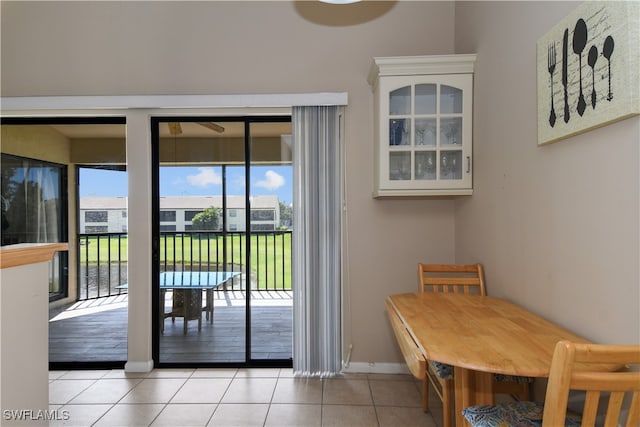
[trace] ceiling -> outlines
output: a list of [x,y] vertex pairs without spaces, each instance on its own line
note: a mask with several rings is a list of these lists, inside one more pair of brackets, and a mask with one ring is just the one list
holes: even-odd
[[[227,138],[242,137],[244,134],[244,122],[231,122],[217,121],[212,122],[224,128],[224,132],[220,133],[212,130],[195,122],[180,122],[180,126],[183,132],[179,135],[170,135],[168,123],[160,123],[160,136],[170,138],[218,138],[223,137]],[[61,134],[71,139],[108,138],[126,138],[126,125],[122,124],[71,124],[57,125],[48,125]],[[266,123],[251,123],[251,136],[258,137],[277,136],[291,134],[292,130],[291,123],[287,122],[270,122]]]

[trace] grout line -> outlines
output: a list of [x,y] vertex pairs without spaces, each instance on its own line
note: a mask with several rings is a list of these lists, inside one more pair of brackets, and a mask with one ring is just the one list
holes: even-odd
[[[221,402],[219,402],[215,404],[215,407],[213,412],[212,412],[210,416],[207,420],[207,422],[205,425],[205,426],[209,426],[211,424],[213,417],[220,406],[221,404]],[[222,397],[221,398],[222,400]]]
[[159,417],[167,407],[168,407],[169,403],[165,403],[163,407],[162,408],[151,421],[148,425],[149,426],[153,425],[153,424]]
[[372,405],[378,426],[380,426],[380,422],[377,408],[375,402],[372,389],[371,382],[371,381],[368,375],[367,376],[367,384],[369,391],[370,396]]
[[98,419],[94,421],[91,425],[92,426],[96,425],[101,419],[115,407],[117,403],[113,403],[115,404],[111,404],[111,407],[101,415]]
[[[196,379],[194,369],[189,376],[177,378],[167,377],[143,378],[136,378],[137,382],[114,403],[96,403],[76,404],[79,405],[103,405],[108,406],[108,409],[90,425],[95,425],[105,418],[105,416],[119,404],[121,404],[124,398],[131,393],[146,379],[151,379],[163,381],[168,380],[183,380],[183,382],[166,402],[125,403],[128,405],[145,405],[150,404],[161,405],[160,409],[150,422],[150,425],[157,421],[159,417],[171,405],[176,403],[170,403],[184,387],[189,379]],[[242,381],[250,379],[250,377],[237,377],[238,369],[233,374],[232,378],[227,377],[221,378],[215,377],[210,379],[223,380],[228,380],[228,384],[217,402],[210,402],[215,408],[207,420],[206,426],[212,422],[214,416],[222,404],[223,398],[229,391],[235,380]],[[256,377],[259,379],[275,378],[275,384],[271,394],[270,399],[267,404],[267,410],[261,426],[265,426],[273,408],[275,395],[279,386],[288,381],[289,377],[281,377],[282,369],[276,377]],[[387,405],[376,405],[373,394],[372,381],[381,381],[381,378],[372,379],[368,377],[366,379],[372,404],[350,405],[351,406],[373,406],[374,414],[379,427],[381,422],[379,409]],[[100,381],[112,379],[103,376],[99,379],[92,379],[89,385],[62,404],[54,404],[62,409],[75,405],[69,403]],[[323,423],[324,409],[333,405],[327,404],[325,398],[326,385],[327,379],[320,379],[320,388],[321,392],[320,407],[320,423]],[[440,425],[431,412],[429,416],[434,425],[438,426]],[[54,380],[51,382],[60,381],[76,381],[84,379],[70,379],[66,380]],[[418,383],[414,383],[417,392],[420,392]],[[305,403],[290,403],[300,405]],[[363,380],[360,377],[355,380]],[[393,377],[389,379],[393,382]]]
[[280,379],[281,368],[278,372],[278,376],[276,377],[276,381],[274,386],[268,406],[263,423],[263,427],[265,426],[270,413],[274,398]]

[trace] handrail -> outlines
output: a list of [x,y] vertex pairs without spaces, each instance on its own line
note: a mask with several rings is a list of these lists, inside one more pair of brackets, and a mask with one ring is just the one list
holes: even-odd
[[[160,232],[160,271],[239,271],[244,273],[228,283],[224,290],[242,290],[248,286],[253,289],[268,290],[291,290],[291,230],[278,230],[276,231],[259,231],[251,233],[251,266],[247,269],[245,260],[246,232],[200,231]],[[90,299],[121,294],[127,292],[117,288],[127,282],[127,233],[87,233],[78,235],[78,262],[78,300]]]
[[68,243],[23,243],[4,246],[0,249],[0,267],[1,269],[41,262],[46,262],[51,260],[55,252],[68,250]]

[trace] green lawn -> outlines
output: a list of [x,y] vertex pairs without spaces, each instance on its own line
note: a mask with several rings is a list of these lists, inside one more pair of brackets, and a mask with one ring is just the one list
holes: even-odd
[[[258,280],[258,289],[291,289],[291,232],[283,235],[251,235],[251,265],[252,277]],[[178,237],[168,236],[161,236],[160,247],[161,267],[165,267],[169,270],[174,269],[174,265],[182,265],[184,270],[214,270],[223,263],[224,245],[225,238],[221,237],[200,238],[188,235]],[[87,244],[80,245],[80,262],[94,264],[101,263],[116,262],[120,259],[125,264],[127,260],[128,242],[126,236],[120,239],[104,237],[93,237],[88,239]],[[244,235],[226,236],[227,265],[235,265],[236,270],[245,265],[246,252]]]

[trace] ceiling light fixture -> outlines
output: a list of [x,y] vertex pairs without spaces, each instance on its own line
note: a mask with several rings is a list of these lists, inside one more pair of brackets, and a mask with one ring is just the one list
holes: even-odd
[[347,4],[356,3],[360,1],[361,0],[318,0],[324,3],[335,4]]

